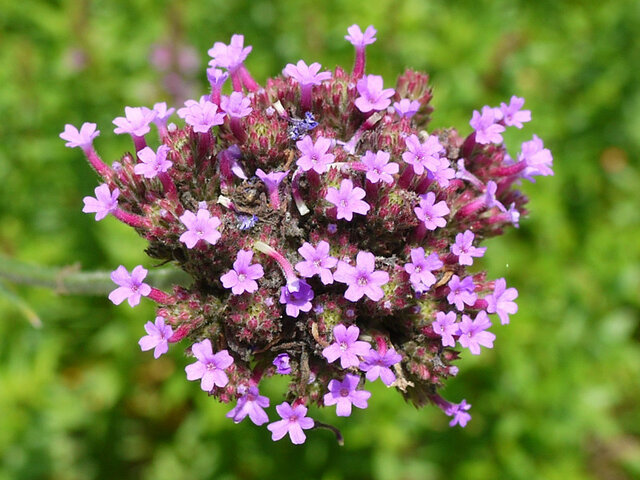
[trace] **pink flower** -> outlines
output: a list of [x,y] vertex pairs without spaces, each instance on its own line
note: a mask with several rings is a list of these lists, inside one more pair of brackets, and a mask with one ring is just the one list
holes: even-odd
[[402,156],[403,160],[412,166],[415,174],[420,175],[424,173],[425,169],[431,172],[437,171],[440,167],[441,154],[446,153],[436,136],[430,135],[424,142],[420,142],[419,138],[415,134],[411,134],[405,141],[408,151],[404,152]]
[[432,324],[433,331],[442,337],[442,346],[455,347],[455,339],[452,337],[459,334],[459,328],[456,322],[457,316],[455,312],[451,312],[445,313],[441,311],[436,313],[436,319]]
[[383,89],[383,77],[375,75],[366,75],[357,82],[356,86],[357,90],[360,95],[355,101],[355,105],[361,112],[366,113],[373,111],[379,111],[387,108],[391,102],[390,98],[395,94],[395,90],[391,88],[387,89]]
[[187,124],[192,126],[194,132],[202,133],[206,133],[214,126],[223,124],[225,114],[218,111],[218,106],[206,99],[209,97],[205,96],[197,102],[193,100],[187,100],[184,107],[177,111],[178,116],[184,119]]
[[320,72],[321,67],[320,63],[315,62],[308,66],[303,60],[299,60],[296,65],[292,64],[288,64],[283,70],[284,75],[292,78],[302,86],[311,85],[320,85],[322,82],[331,78],[331,72],[328,71]]
[[399,173],[399,165],[394,162],[389,162],[390,154],[383,151],[378,151],[375,155],[372,151],[367,150],[364,156],[361,157],[361,162],[367,169],[366,178],[372,183],[377,183],[381,181],[388,184],[392,184],[394,179],[393,179],[392,175]]
[[471,127],[475,129],[476,137],[475,136],[476,142],[481,144],[500,143],[503,141],[501,133],[505,131],[505,127],[498,123],[495,110],[488,106],[484,106],[481,113],[477,111],[474,111],[470,123]]
[[99,221],[105,218],[108,214],[112,213],[117,209],[118,205],[117,199],[120,192],[118,188],[114,188],[113,192],[111,192],[107,184],[102,184],[94,189],[96,197],[85,196],[83,200],[84,206],[82,211],[85,213],[95,213],[95,220]]
[[470,317],[466,315],[462,315],[462,319],[459,325],[459,336],[458,340],[461,346],[469,349],[472,354],[476,355],[480,354],[480,345],[489,348],[493,348],[493,342],[496,337],[493,333],[484,331],[492,325],[486,313],[483,309],[477,314],[473,322]]
[[160,356],[168,351],[168,340],[173,334],[172,328],[168,325],[165,325],[165,321],[163,317],[159,316],[155,318],[155,323],[149,321],[144,325],[147,335],[143,336],[138,342],[142,351],[146,351],[154,349],[154,358],[159,358]]
[[79,147],[85,150],[92,148],[93,141],[101,132],[95,128],[98,126],[94,123],[90,123],[84,122],[79,132],[75,126],[68,124],[65,125],[65,129],[59,136],[61,139],[66,140],[65,146],[72,148]]
[[235,362],[226,349],[213,355],[211,343],[209,339],[204,339],[203,341],[192,345],[192,352],[197,359],[197,361],[185,367],[187,379],[191,381],[201,379],[201,389],[208,392],[212,391],[215,386],[222,387],[226,386],[228,382],[228,377],[224,371]]
[[329,187],[325,199],[333,204],[337,207],[337,219],[344,219],[351,222],[354,213],[366,215],[370,208],[366,202],[362,200],[366,195],[365,191],[358,187],[353,187],[352,181],[348,179],[342,179],[340,187],[340,191],[333,187]]
[[297,160],[296,164],[304,171],[314,170],[318,174],[324,173],[328,170],[328,166],[333,163],[335,156],[327,151],[332,147],[332,140],[321,136],[317,138],[315,144],[308,135],[295,143],[297,147],[303,155]]
[[119,305],[126,299],[131,307],[138,305],[142,296],[148,296],[151,292],[151,287],[143,281],[146,276],[148,271],[140,265],[135,266],[130,275],[125,267],[121,265],[111,273],[111,279],[118,287],[110,293],[108,297],[114,304]]
[[384,292],[381,287],[389,282],[389,274],[381,270],[375,271],[375,257],[371,252],[361,251],[357,254],[356,261],[356,267],[352,266],[345,262],[340,261],[334,274],[334,279],[339,282],[347,284],[348,288],[344,295],[346,299],[355,302],[365,296],[376,302],[384,297]]
[[270,402],[267,397],[259,395],[258,387],[252,385],[243,396],[239,398],[235,407],[225,415],[227,416],[225,417],[233,419],[234,423],[240,423],[247,415],[254,424],[259,426],[269,421],[268,417],[264,409],[269,406]]
[[253,255],[253,251],[249,250],[240,250],[237,254],[237,258],[233,265],[233,269],[224,274],[220,278],[225,288],[231,288],[233,295],[239,295],[245,292],[253,293],[259,289],[256,280],[264,276],[263,267],[259,264],[251,264]]
[[249,98],[244,96],[242,92],[234,91],[228,96],[222,96],[220,105],[222,110],[230,117],[237,118],[241,118],[247,116],[252,112],[251,101]]
[[422,221],[428,230],[434,230],[439,227],[441,228],[445,226],[447,222],[443,217],[449,213],[450,211],[445,202],[446,201],[435,202],[436,197],[434,192],[428,192],[427,194],[422,196],[418,207],[413,208],[418,219]]
[[340,357],[341,368],[357,367],[361,363],[357,356],[365,356],[371,348],[370,344],[366,342],[357,340],[359,335],[359,327],[352,325],[346,328],[343,324],[339,324],[334,327],[333,331],[334,343],[323,349],[322,354],[330,364]]
[[343,380],[339,381],[335,379],[330,380],[328,385],[329,393],[324,395],[324,406],[337,405],[336,412],[336,416],[350,416],[352,409],[352,405],[365,410],[368,406],[367,402],[371,395],[371,392],[356,389],[360,381],[360,377],[352,374],[347,374]]
[[117,134],[129,134],[133,136],[141,137],[150,131],[150,124],[156,118],[157,112],[146,107],[127,107],[125,109],[125,117],[118,117],[112,121],[117,126],[113,131]]
[[511,97],[509,106],[503,101],[500,106],[500,110],[504,124],[508,126],[515,126],[520,129],[523,128],[523,123],[531,121],[531,111],[527,110],[521,110],[525,102],[524,98],[514,96]]
[[386,386],[391,386],[396,379],[395,375],[389,367],[390,367],[398,363],[402,360],[402,356],[400,355],[392,348],[387,350],[382,353],[375,350],[371,349],[363,356],[363,360],[358,368],[366,373],[366,378],[369,382],[373,382],[379,377]]
[[149,147],[144,148],[138,152],[138,157],[142,163],[136,164],[134,167],[134,173],[138,175],[142,175],[146,178],[155,178],[160,173],[166,172],[173,164],[171,161],[167,160],[167,155],[171,149],[165,145],[160,145],[156,153]]
[[456,235],[455,242],[451,247],[451,251],[453,254],[458,256],[458,261],[460,265],[473,265],[473,257],[483,257],[486,251],[486,247],[475,247],[472,245],[475,235],[469,230],[467,230],[463,233],[459,233]]
[[221,224],[220,218],[214,216],[212,217],[206,208],[200,208],[196,214],[190,211],[186,211],[183,215],[178,218],[188,229],[180,236],[179,240],[186,244],[187,248],[192,249],[201,239],[214,246],[221,237],[221,235],[217,229]]
[[252,46],[244,47],[244,36],[242,35],[234,34],[231,38],[230,44],[227,45],[222,42],[215,42],[212,48],[208,50],[208,55],[214,59],[209,63],[215,63],[211,66],[216,66],[228,69],[230,71],[234,70],[242,64],[252,49]]
[[271,423],[267,427],[272,433],[272,440],[275,441],[282,439],[288,433],[293,444],[302,444],[306,441],[306,436],[302,430],[313,428],[315,422],[311,418],[306,416],[307,411],[307,407],[300,405],[292,407],[289,403],[285,402],[275,407],[277,412],[281,416],[282,420]]
[[497,313],[501,321],[501,325],[509,324],[509,315],[515,314],[518,310],[518,306],[514,301],[518,295],[518,291],[514,288],[510,288],[506,289],[506,282],[504,278],[500,278],[495,281],[494,292],[486,296],[485,299],[488,303],[487,310],[488,313]]
[[320,241],[315,248],[310,243],[306,242],[298,249],[299,254],[306,260],[295,264],[295,269],[299,272],[301,276],[308,278],[318,274],[324,286],[333,283],[333,276],[330,269],[335,267],[339,261],[334,257],[330,256],[330,245],[325,241]]
[[401,117],[409,118],[417,113],[421,105],[418,100],[411,100],[406,98],[394,103],[393,105],[397,114]]
[[356,47],[363,47],[366,45],[374,43],[376,40],[375,36],[378,31],[371,25],[368,26],[364,33],[362,32],[360,27],[356,23],[347,29],[348,33],[344,38]]

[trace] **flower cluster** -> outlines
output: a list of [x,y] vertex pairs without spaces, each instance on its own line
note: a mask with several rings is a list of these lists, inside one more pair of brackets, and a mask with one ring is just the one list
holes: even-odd
[[[452,418],[450,424],[465,426],[470,419],[469,403],[450,403],[437,392],[459,369],[453,364],[463,348],[475,355],[494,345],[491,314],[504,325],[517,310],[517,291],[502,278],[491,281],[477,267],[487,249],[478,243],[518,223],[528,199],[514,188],[521,180],[553,174],[551,154],[535,134],[513,159],[503,144],[502,133],[509,127],[522,128],[532,117],[521,98],[473,112],[468,133],[460,134],[454,129],[428,131],[431,94],[426,74],[407,70],[391,88],[379,75],[365,74],[366,46],[375,43],[376,30],[352,25],[345,38],[356,47],[354,71],[322,71],[320,63],[290,62],[279,76],[259,86],[243,63],[252,49],[236,34],[228,45],[218,41],[209,51],[211,92],[174,109],[161,102],[151,107],[126,107],[125,116],[114,119],[115,133],[131,135],[134,150],[108,166],[93,148],[97,125],[86,122],[79,130],[68,124],[61,135],[69,147],[80,147],[102,181],[83,208],[99,221],[110,215],[133,227],[149,244],[146,252],[154,259],[175,264],[193,277],[193,283],[164,292],[145,283],[146,268],[119,266],[111,276],[117,287],[108,297],[118,305],[126,300],[133,308],[144,296],[158,303],[156,322],[147,322],[139,346],[157,358],[181,340],[194,360],[186,368],[186,379],[200,382],[201,389],[223,402],[234,404],[227,416],[237,423],[248,417],[256,425],[266,424],[275,441],[288,435],[296,445],[306,440],[305,430],[332,427],[306,416],[311,406],[335,406],[337,416],[351,416],[353,408],[366,409],[371,396],[366,383],[379,380],[418,406],[431,402]],[[270,399],[260,394],[261,382],[276,374],[290,377],[289,388],[275,409],[280,420],[269,414]],[[157,127],[160,143],[149,147],[151,124]],[[175,110],[182,126],[167,122]]]

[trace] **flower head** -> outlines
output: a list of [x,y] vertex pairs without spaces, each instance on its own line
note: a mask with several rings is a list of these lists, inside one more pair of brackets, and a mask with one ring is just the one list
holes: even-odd
[[328,166],[333,163],[335,156],[328,152],[332,145],[332,140],[319,136],[314,144],[310,136],[306,135],[300,140],[295,143],[302,156],[297,160],[296,164],[304,171],[314,170],[318,174],[324,173],[328,170]]
[[475,304],[477,297],[474,291],[475,287],[472,277],[468,276],[461,280],[457,275],[453,275],[449,281],[448,285],[450,292],[447,297],[448,302],[455,305],[460,312],[464,309],[464,304],[471,305]]
[[383,89],[383,77],[376,75],[366,75],[357,82],[356,86],[357,90],[360,95],[355,101],[355,105],[361,112],[366,113],[373,111],[379,111],[387,108],[391,102],[390,98],[395,94],[395,90],[391,88],[387,89]]
[[371,349],[363,356],[363,360],[360,364],[359,368],[366,373],[366,378],[369,382],[373,382],[379,377],[386,386],[391,386],[396,379],[396,376],[390,368],[402,360],[402,356],[396,352],[392,347],[383,352]]
[[66,140],[65,146],[72,148],[79,147],[85,150],[91,148],[93,144],[93,140],[100,134],[100,131],[96,129],[97,125],[93,123],[84,122],[79,131],[74,125],[66,124],[63,132],[59,136],[61,139]]
[[95,213],[95,220],[99,221],[105,218],[108,214],[112,213],[117,209],[118,205],[117,199],[120,193],[119,188],[114,188],[113,192],[111,192],[107,184],[102,184],[94,189],[96,197],[85,196],[83,200],[84,206],[82,211],[85,213]]
[[150,147],[146,147],[138,152],[138,158],[143,162],[136,165],[135,164],[134,171],[137,175],[141,175],[147,178],[155,178],[160,173],[166,172],[173,164],[170,160],[167,160],[167,156],[170,150],[170,148],[164,145],[158,147],[157,153],[153,151]]
[[148,271],[140,265],[135,266],[130,274],[125,267],[121,265],[109,275],[112,281],[119,287],[110,293],[108,297],[114,304],[119,305],[126,299],[131,307],[138,305],[142,296],[148,296],[151,292],[151,287],[143,281],[147,275]]
[[157,112],[146,107],[126,107],[125,109],[125,117],[118,117],[112,121],[117,127],[113,130],[117,134],[128,134],[139,137],[143,136],[150,131],[150,124],[156,118]]
[[295,268],[303,277],[308,278],[318,274],[324,286],[333,283],[333,276],[331,270],[337,265],[338,261],[336,258],[331,256],[329,252],[331,246],[325,241],[320,241],[315,248],[310,243],[306,242],[298,249],[298,253],[306,260],[296,263]]
[[347,29],[348,33],[344,38],[351,43],[356,47],[363,47],[370,44],[374,43],[376,40],[375,36],[377,31],[371,24],[366,29],[364,33],[362,32],[360,27],[356,24],[354,24]]
[[222,96],[220,106],[223,111],[230,117],[235,118],[241,118],[247,116],[252,112],[251,101],[249,98],[244,96],[242,92],[234,91],[228,96]]
[[214,126],[224,124],[224,113],[218,111],[218,106],[203,97],[197,102],[193,100],[189,100],[185,102],[185,106],[177,111],[178,116],[184,119],[187,124],[192,126],[194,132],[202,133],[206,133]]
[[445,313],[441,311],[436,313],[436,319],[432,324],[433,331],[442,337],[442,346],[455,347],[455,339],[452,337],[459,334],[459,328],[456,322],[457,317],[455,312],[451,312]]
[[368,404],[367,402],[371,395],[368,391],[356,389],[360,380],[359,376],[351,374],[347,374],[344,379],[340,381],[333,379],[328,383],[329,393],[324,395],[324,406],[336,405],[336,416],[350,416],[352,409],[352,405],[362,409],[367,408]]
[[511,97],[509,105],[503,102],[500,104],[500,110],[504,124],[508,126],[515,126],[521,130],[523,127],[523,123],[531,121],[531,111],[527,110],[521,110],[525,102],[524,98],[514,96]]
[[159,358],[160,356],[168,351],[168,340],[173,334],[172,326],[166,325],[163,317],[157,316],[155,322],[148,321],[144,327],[147,334],[138,341],[142,351],[146,351],[154,349],[154,358]]
[[383,151],[379,151],[375,154],[368,150],[361,158],[361,162],[367,167],[366,179],[373,183],[383,182],[388,184],[392,184],[394,180],[392,175],[399,173],[399,165],[394,162],[389,162],[390,154]]
[[276,411],[281,416],[282,420],[271,423],[267,427],[272,433],[272,440],[275,441],[282,439],[288,433],[293,444],[302,444],[306,441],[306,436],[303,431],[314,427],[314,420],[306,416],[307,412],[307,407],[300,405],[293,407],[288,403],[284,402],[276,407]]
[[421,106],[421,103],[417,100],[411,100],[406,98],[401,100],[398,102],[394,102],[393,106],[397,114],[401,117],[410,118],[417,113]]
[[260,395],[257,387],[252,386],[247,389],[245,394],[239,398],[235,407],[225,415],[227,416],[225,417],[233,419],[234,423],[238,423],[248,416],[254,424],[259,426],[269,421],[268,417],[264,409],[269,406],[270,402],[268,398]]
[[332,74],[328,71],[320,72],[321,67],[320,63],[315,62],[308,66],[303,60],[299,60],[296,65],[292,64],[288,64],[283,70],[284,75],[292,78],[301,85],[320,85],[323,81],[331,79]]
[[473,321],[468,315],[462,315],[462,319],[459,325],[459,336],[458,340],[461,346],[469,349],[472,354],[476,355],[480,354],[480,345],[489,348],[493,348],[493,342],[497,336],[492,333],[485,330],[492,325],[486,313],[483,309],[477,315]]
[[509,315],[515,314],[518,310],[517,304],[513,300],[517,299],[518,293],[515,288],[510,288],[506,289],[506,282],[504,278],[500,278],[495,281],[494,292],[484,297],[488,304],[487,309],[487,313],[497,313],[501,321],[501,325],[509,324]]
[[450,211],[445,202],[446,201],[435,202],[436,197],[434,192],[428,192],[426,195],[422,196],[418,207],[414,207],[414,212],[419,220],[423,222],[427,230],[434,230],[439,227],[441,228],[445,226],[447,222],[443,217],[449,213]]
[[333,204],[337,207],[337,219],[344,219],[351,222],[354,213],[366,215],[370,207],[363,199],[366,195],[365,191],[358,187],[354,187],[352,181],[348,179],[342,179],[339,190],[333,187],[329,187],[325,199]]
[[206,208],[200,208],[196,214],[190,211],[186,211],[183,215],[179,217],[180,221],[186,226],[187,230],[181,234],[179,240],[185,244],[190,249],[194,247],[200,240],[202,240],[214,246],[221,237],[220,233],[217,229],[221,224],[220,218],[214,216],[212,217]]
[[212,66],[216,66],[228,69],[230,71],[237,69],[244,61],[252,50],[252,46],[244,47],[244,36],[242,35],[234,34],[231,38],[230,44],[228,45],[221,42],[215,42],[212,48],[208,50],[208,55],[212,57],[213,59],[210,64],[213,63]]
[[499,124],[496,118],[496,113],[494,109],[488,106],[484,106],[481,113],[477,111],[474,111],[470,123],[471,127],[475,129],[476,137],[476,142],[481,144],[502,143],[502,133],[505,129],[504,125]]
[[352,266],[345,262],[340,261],[334,274],[334,279],[339,282],[347,284],[348,287],[344,295],[346,299],[355,302],[359,300],[365,295],[373,301],[378,301],[385,295],[381,287],[389,282],[389,274],[381,270],[375,270],[375,257],[371,252],[359,251],[356,257],[356,266]]
[[322,354],[331,364],[340,357],[340,363],[342,368],[357,367],[361,363],[357,356],[365,356],[371,348],[370,344],[366,342],[358,340],[360,330],[357,326],[352,325],[347,328],[342,324],[338,324],[333,329],[333,333],[334,343],[323,349]]
[[192,353],[197,359],[197,361],[184,367],[189,381],[201,379],[201,389],[208,392],[212,391],[215,386],[223,387],[228,384],[228,377],[224,370],[231,366],[234,362],[233,356],[232,358],[226,349],[213,354],[211,343],[209,339],[205,339],[200,342],[192,344]]
[[237,254],[237,258],[234,262],[233,269],[224,274],[220,278],[225,288],[230,288],[235,296],[246,292],[252,293],[258,290],[258,285],[256,281],[264,276],[263,267],[259,264],[251,264],[253,255],[253,251],[249,250],[240,250]]
[[422,143],[414,133],[405,139],[405,143],[408,149],[402,156],[403,160],[412,166],[416,175],[420,175],[424,173],[425,169],[431,172],[437,171],[440,167],[440,160],[441,156],[444,152],[444,148],[440,143],[436,136],[431,135]]
[[486,247],[474,247],[472,244],[475,237],[474,233],[467,229],[464,233],[460,233],[456,235],[455,242],[451,247],[451,252],[459,257],[458,262],[462,265],[473,265],[473,257],[483,257],[486,251]]

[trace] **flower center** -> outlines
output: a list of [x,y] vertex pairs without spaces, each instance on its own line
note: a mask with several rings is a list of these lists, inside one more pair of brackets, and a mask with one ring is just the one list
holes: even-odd
[[238,278],[239,282],[244,282],[246,278],[246,274],[242,273],[238,275]]
[[348,344],[345,342],[341,342],[340,344],[340,348],[342,351],[346,351],[348,348]]
[[340,396],[343,397],[348,397],[349,395],[349,390],[346,388],[341,388],[340,391]]
[[357,281],[358,285],[363,286],[364,286],[368,285],[368,277],[366,276],[360,276]]

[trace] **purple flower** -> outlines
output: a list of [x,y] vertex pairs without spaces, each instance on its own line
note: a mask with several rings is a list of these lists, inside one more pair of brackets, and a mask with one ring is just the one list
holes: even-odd
[[276,373],[283,375],[291,374],[290,360],[290,356],[286,353],[279,353],[273,361],[273,365],[276,366]]
[[449,424],[450,428],[458,424],[462,427],[465,427],[467,423],[471,420],[471,415],[467,412],[471,407],[471,405],[466,403],[466,400],[463,399],[460,404],[451,404],[449,408],[444,412],[448,415],[453,417]]
[[169,325],[165,325],[165,321],[163,317],[157,316],[154,323],[149,321],[144,325],[147,335],[143,336],[138,342],[142,351],[146,351],[154,349],[154,358],[159,358],[160,356],[168,351],[168,340],[173,334],[173,330]]
[[229,73],[223,71],[215,67],[211,67],[206,70],[207,78],[213,88],[220,89],[225,82],[229,76]]
[[444,148],[440,143],[436,136],[430,135],[422,144],[416,135],[414,133],[405,139],[405,143],[409,151],[403,153],[402,157],[404,161],[412,166],[416,175],[422,175],[425,169],[432,172],[437,171],[440,167],[440,162],[441,154],[444,153]]
[[224,113],[218,111],[218,106],[206,99],[206,95],[197,102],[193,100],[187,100],[184,107],[177,111],[178,116],[184,119],[187,124],[192,126],[194,132],[203,133],[207,133],[214,125],[220,125],[224,123]]
[[221,108],[229,117],[240,118],[247,116],[252,112],[251,101],[249,98],[244,96],[242,92],[234,91],[228,96],[222,96],[220,104]]
[[135,174],[142,175],[146,178],[154,178],[160,173],[166,172],[173,164],[171,161],[167,160],[167,155],[170,150],[170,148],[164,145],[158,147],[157,153],[153,151],[150,147],[146,147],[138,152],[138,157],[142,163],[136,164],[134,169]]
[[310,136],[307,135],[300,140],[296,142],[297,148],[304,154],[297,160],[296,164],[305,172],[313,169],[316,173],[320,174],[327,171],[329,165],[333,163],[335,157],[333,154],[327,153],[332,145],[331,139],[326,138],[319,136],[314,144]]
[[119,305],[126,299],[131,307],[134,307],[140,303],[141,296],[148,296],[151,292],[151,287],[143,281],[147,275],[148,271],[140,265],[134,267],[130,275],[125,267],[121,265],[110,274],[111,279],[118,287],[110,293],[108,297],[115,305]]
[[518,155],[518,160],[526,162],[526,168],[521,172],[522,177],[527,179],[535,183],[532,176],[537,175],[546,176],[555,174],[551,168],[553,159],[550,150],[545,148],[542,141],[537,135],[533,135],[532,140],[522,143],[522,152]]
[[500,110],[504,124],[508,126],[515,126],[520,129],[523,128],[523,123],[531,121],[531,111],[527,110],[521,110],[521,109],[525,102],[524,98],[514,96],[511,97],[509,106],[503,101],[500,106]]
[[359,366],[360,362],[357,356],[365,356],[371,348],[370,344],[366,342],[357,340],[359,335],[359,328],[353,325],[346,327],[342,324],[338,324],[333,329],[334,343],[323,349],[322,354],[330,364],[339,358],[343,369]]
[[368,26],[364,33],[363,33],[358,25],[354,24],[347,29],[348,33],[344,38],[356,47],[363,47],[366,45],[374,43],[376,40],[375,36],[377,32],[375,28],[371,25]]
[[125,109],[125,117],[118,117],[112,121],[117,127],[113,130],[117,134],[129,134],[133,136],[141,137],[150,131],[149,124],[154,120],[157,115],[155,111],[145,107],[127,107]]
[[442,268],[443,263],[436,252],[432,252],[427,258],[423,247],[412,249],[410,253],[412,262],[405,264],[404,269],[410,276],[410,281],[414,287],[423,291],[422,287],[428,288],[436,283],[436,277],[430,272]]
[[369,382],[373,382],[379,377],[386,386],[390,386],[396,380],[396,376],[389,367],[390,367],[398,363],[402,360],[402,356],[393,349],[388,349],[383,354],[371,348],[363,357],[363,360],[360,364],[359,368],[366,373],[366,378]]
[[451,304],[455,304],[456,308],[461,311],[464,309],[464,304],[471,305],[475,304],[477,297],[474,291],[475,287],[471,276],[467,276],[461,282],[457,275],[453,275],[447,284],[450,289],[450,292],[447,297],[448,302]]
[[68,124],[65,125],[65,129],[59,136],[61,139],[66,140],[65,146],[72,148],[79,147],[85,150],[92,148],[93,141],[101,132],[95,128],[98,126],[94,123],[90,123],[84,122],[79,132],[75,126]]
[[288,64],[283,70],[284,75],[292,78],[302,86],[309,85],[319,85],[324,81],[330,79],[332,75],[330,71],[319,72],[322,64],[315,62],[308,66],[303,60],[299,60],[296,65],[292,64]]
[[197,361],[184,367],[189,381],[201,379],[201,390],[208,392],[212,391],[215,386],[222,387],[226,386],[228,382],[228,378],[224,370],[234,363],[234,359],[231,357],[226,349],[213,355],[211,341],[205,338],[202,342],[192,344],[192,353],[197,359]]
[[335,267],[338,263],[338,259],[329,255],[330,247],[328,242],[324,241],[320,241],[315,248],[310,243],[306,242],[298,249],[299,254],[306,260],[295,264],[295,268],[304,278],[309,278],[315,275],[319,275],[322,282],[325,285],[333,283],[333,276],[330,269]]
[[435,333],[436,333],[442,337],[442,346],[455,347],[455,339],[452,337],[459,334],[458,324],[456,322],[457,316],[455,312],[451,312],[445,313],[440,311],[436,313],[436,320],[432,323],[432,327]]
[[506,214],[509,221],[517,228],[519,228],[519,225],[520,213],[515,206],[515,203],[512,203],[509,208],[505,213]]
[[365,191],[358,187],[354,187],[352,181],[348,179],[342,179],[340,187],[340,191],[333,187],[329,187],[325,199],[337,207],[337,219],[344,219],[351,222],[354,213],[365,215],[369,212],[370,207],[363,199],[366,195]]
[[472,245],[475,235],[469,230],[467,230],[463,233],[456,234],[455,242],[451,247],[451,252],[459,257],[458,261],[460,265],[473,265],[473,257],[482,257],[485,253],[487,247],[475,247]]
[[501,133],[505,131],[505,127],[497,122],[494,109],[488,106],[484,106],[481,113],[475,110],[474,110],[470,124],[472,128],[476,131],[476,142],[481,144],[500,143],[503,141]]
[[282,180],[286,177],[290,170],[283,172],[275,172],[265,173],[262,169],[258,168],[256,171],[256,176],[264,183],[270,193],[271,191],[277,190]]
[[386,109],[391,103],[390,97],[395,94],[395,90],[391,88],[387,89],[383,89],[383,80],[382,76],[374,75],[366,75],[359,80],[356,85],[357,90],[360,95],[355,101],[355,105],[361,112],[366,113],[373,111],[378,111]]
[[252,46],[244,47],[244,36],[242,35],[234,34],[231,39],[229,46],[221,42],[215,42],[212,48],[208,50],[208,55],[213,57],[212,66],[218,66],[232,71],[239,67],[244,61],[252,49]]
[[196,214],[190,211],[186,211],[183,215],[179,217],[180,221],[186,226],[187,230],[181,234],[179,240],[186,244],[187,248],[192,249],[201,239],[214,246],[221,236],[217,229],[221,224],[220,218],[213,216],[212,218],[207,208],[200,208]]
[[259,264],[251,264],[253,255],[253,251],[249,250],[240,250],[237,254],[237,258],[233,265],[233,269],[229,271],[220,277],[221,282],[225,288],[231,288],[233,294],[239,295],[245,292],[254,293],[258,288],[257,279],[264,277],[263,267]]
[[518,293],[515,288],[510,288],[506,289],[506,282],[504,278],[500,278],[495,281],[495,285],[493,293],[486,296],[485,299],[488,303],[487,310],[488,313],[497,313],[501,321],[501,325],[509,324],[509,314],[513,315],[517,312],[518,308],[517,304],[513,300],[517,299]]
[[276,407],[277,413],[281,416],[282,420],[271,423],[267,427],[272,433],[272,440],[275,441],[282,439],[288,433],[293,444],[302,444],[306,441],[306,436],[302,430],[313,428],[314,422],[312,418],[306,416],[307,408],[303,405],[292,407],[288,402],[284,402]]
[[281,287],[281,294],[279,300],[281,304],[286,304],[286,315],[293,317],[298,317],[300,311],[307,312],[311,311],[312,305],[311,301],[314,297],[314,292],[308,283],[303,280],[297,279],[292,282],[288,282],[286,286]]
[[398,102],[394,102],[393,106],[397,114],[401,117],[410,118],[417,113],[420,108],[421,104],[418,100],[411,100],[406,98],[401,100]]
[[454,169],[450,167],[450,163],[448,159],[443,157],[444,158],[440,158],[440,162],[438,168],[434,171],[428,171],[428,177],[436,181],[441,188],[445,188],[449,185],[449,181],[455,177],[456,173]]
[[334,279],[339,282],[347,284],[348,288],[343,296],[354,303],[365,295],[373,301],[377,301],[383,298],[384,292],[381,287],[389,282],[389,274],[381,270],[375,271],[375,257],[371,252],[361,251],[357,253],[356,262],[356,267],[352,266],[345,262],[340,261],[334,274]]
[[496,337],[493,333],[484,331],[492,325],[486,313],[483,309],[477,314],[473,322],[470,317],[466,315],[462,315],[462,319],[459,325],[459,336],[458,340],[461,346],[469,349],[472,354],[476,355],[480,354],[480,345],[489,348],[493,348],[493,342]]
[[436,197],[434,192],[428,192],[427,194],[422,196],[418,207],[413,208],[418,219],[422,221],[427,230],[434,230],[439,227],[444,227],[447,222],[443,217],[449,213],[450,211],[445,202],[446,201],[435,202]]
[[114,188],[113,192],[111,192],[107,184],[102,184],[94,189],[96,197],[85,196],[83,200],[84,206],[82,211],[85,213],[96,213],[95,220],[99,221],[105,218],[108,214],[112,213],[117,209],[118,205],[117,199],[120,192],[118,188]]
[[367,400],[372,396],[370,392],[363,390],[356,390],[360,379],[359,375],[347,374],[341,382],[333,378],[328,385],[329,393],[324,395],[324,406],[337,405],[336,412],[337,416],[350,416],[352,409],[352,405],[358,408],[364,409],[368,407]]
[[367,150],[364,156],[361,157],[361,161],[367,168],[366,178],[372,183],[377,183],[381,181],[391,185],[393,183],[393,179],[392,175],[399,173],[399,165],[393,162],[389,163],[390,154],[383,151],[378,151],[375,155],[372,151]]
[[153,108],[153,112],[155,112],[155,117],[152,122],[160,126],[166,126],[167,121],[170,116],[175,112],[175,108],[167,108],[166,102],[160,102],[154,104]]
[[248,415],[251,420],[254,424],[259,426],[269,421],[268,417],[264,409],[269,406],[270,402],[267,397],[259,395],[259,389],[255,386],[251,386],[243,396],[239,398],[235,407],[226,414],[226,417],[233,419],[234,423],[239,423]]
[[504,211],[506,210],[503,204],[496,199],[497,187],[496,181],[491,180],[486,183],[485,199],[485,203],[488,209],[489,208],[497,207],[499,210]]

